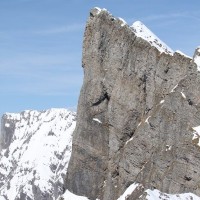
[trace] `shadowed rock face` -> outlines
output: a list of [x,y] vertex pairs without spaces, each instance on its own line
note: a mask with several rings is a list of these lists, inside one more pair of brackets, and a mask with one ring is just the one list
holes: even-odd
[[82,66],[84,70],[84,80],[79,99],[77,125],[73,140],[73,149],[66,179],[66,188],[79,195],[83,195],[92,199],[115,200],[121,195],[128,186],[134,182],[141,183],[145,188],[131,195],[136,199],[143,194],[144,189],[155,188],[167,193],[177,193],[192,192],[200,196],[200,149],[197,137],[193,138],[194,129],[192,127],[200,126],[200,78],[193,60],[178,53],[170,54],[162,53],[148,42],[136,36],[133,29],[120,20],[115,18],[105,10],[100,10],[96,8],[91,11],[87,24],[84,37]]

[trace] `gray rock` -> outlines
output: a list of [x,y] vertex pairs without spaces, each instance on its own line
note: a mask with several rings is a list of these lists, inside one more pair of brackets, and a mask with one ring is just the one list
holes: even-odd
[[[136,199],[148,188],[155,188],[167,193],[176,193],[191,192],[200,196],[200,148],[197,141],[193,139],[193,127],[200,125],[200,78],[195,65],[191,59],[178,53],[170,54],[162,53],[145,40],[136,36],[128,25],[121,26],[122,21],[115,18],[105,10],[93,9],[88,20],[84,36],[82,64],[84,72],[84,81],[81,91],[79,100],[77,126],[74,134],[72,155],[65,182],[65,187],[74,193],[88,197],[92,200],[99,198],[103,200],[116,200],[131,183],[135,182],[143,184],[144,189],[136,191],[129,199]],[[93,119],[99,119],[100,123]]]
[[18,120],[17,119],[15,120],[8,118],[6,114],[5,113],[2,117],[1,121],[1,125],[0,140],[0,152],[3,149],[7,149],[9,146],[12,140],[15,129],[15,124]]

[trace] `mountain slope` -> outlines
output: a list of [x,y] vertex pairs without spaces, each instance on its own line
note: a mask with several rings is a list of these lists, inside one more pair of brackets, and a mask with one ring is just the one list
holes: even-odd
[[74,130],[76,122],[76,117],[74,113],[64,109],[52,109],[40,112],[36,111],[25,111],[19,114],[12,114],[8,113],[4,115],[2,119],[1,142],[0,167],[0,194],[1,198],[5,197],[6,200],[34,200],[53,200],[63,193],[63,177],[66,172],[68,166],[68,162],[71,154],[71,146],[72,134]]

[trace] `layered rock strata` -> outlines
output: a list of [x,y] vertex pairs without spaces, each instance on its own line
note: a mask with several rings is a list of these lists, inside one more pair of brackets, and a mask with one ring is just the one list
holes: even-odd
[[[193,60],[179,52],[174,53],[166,49],[162,51],[157,47],[160,46],[159,41],[150,42],[137,35],[136,27],[129,27],[122,19],[114,18],[108,11],[95,8],[91,10],[86,27],[84,37],[82,66],[84,71],[84,80],[79,99],[77,125],[73,138],[73,149],[66,179],[65,187],[76,194],[86,196],[93,200],[97,199],[106,200],[116,200],[133,182],[142,185],[129,199],[146,199],[145,189],[157,189],[166,193],[180,193],[191,192],[200,196],[200,148],[198,128],[200,124],[200,76],[197,71],[197,67]],[[158,42],[156,47],[152,42]]]

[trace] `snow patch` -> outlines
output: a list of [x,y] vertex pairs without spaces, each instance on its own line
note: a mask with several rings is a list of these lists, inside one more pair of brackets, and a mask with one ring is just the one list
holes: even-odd
[[66,190],[64,194],[61,196],[65,199],[63,200],[89,200],[87,197],[81,196],[76,195],[72,193],[68,190]]
[[[146,192],[146,200],[200,200],[200,197],[199,197],[192,193],[173,194],[171,194],[163,193],[156,189],[152,190],[148,189],[144,191],[144,195]],[[133,184],[129,186],[126,190],[123,195],[122,195],[116,200],[126,200],[128,196],[132,194],[134,190],[138,187],[143,187],[142,185],[137,183],[133,183]],[[143,195],[139,196],[142,197]]]
[[18,113],[5,113],[5,115],[8,120],[12,119],[13,120],[20,120],[20,114]]
[[192,127],[192,129],[196,131],[196,132],[200,137],[200,126],[196,126],[198,127]]
[[177,53],[187,58],[188,58],[192,59],[193,58],[185,54],[179,50],[176,50],[175,54],[176,53]]
[[175,91],[174,90],[178,87],[178,83],[177,85],[175,85],[173,89],[172,88],[171,93]]
[[140,126],[142,122],[141,122],[136,126],[139,127]]
[[193,136],[192,140],[197,140],[197,145],[200,146],[200,126],[196,126],[198,127],[192,127],[195,132],[193,132]]
[[181,93],[182,97],[185,99],[186,99],[186,95],[182,92]]
[[173,146],[167,145],[166,146],[166,150],[164,151],[170,151],[172,147]]
[[133,137],[131,137],[125,144],[127,145],[129,142],[133,140]]
[[149,118],[152,116],[148,116],[146,120],[145,119],[145,123],[149,124]]
[[147,194],[146,199],[149,200],[200,200],[200,197],[197,196],[191,193],[175,194],[170,194],[162,193],[158,190],[157,189],[153,190],[148,189],[145,191]]
[[195,54],[193,58],[194,62],[195,64],[196,62],[197,67],[197,71],[200,71],[200,47],[198,47],[195,52]]
[[124,19],[119,17],[118,19],[122,22],[121,25],[122,27],[126,25],[127,25],[127,23]]
[[11,124],[7,123],[6,122],[5,127],[9,128],[11,126],[9,125]]
[[153,46],[157,48],[162,54],[163,52],[167,54],[173,55],[173,50],[169,47],[162,41],[153,33],[141,22],[140,21],[136,21],[131,27],[133,31],[136,35],[138,37],[140,37],[147,41]]
[[122,195],[116,200],[126,200],[127,197],[132,194],[132,192],[140,185],[138,183],[134,183],[130,185],[123,194],[124,195]]
[[164,100],[162,100],[161,99],[160,104],[162,104],[166,101]]
[[98,7],[93,8],[97,10],[97,14],[96,12],[97,15],[103,10]]
[[93,118],[93,121],[95,121],[101,124],[103,123],[98,119],[97,118]]

